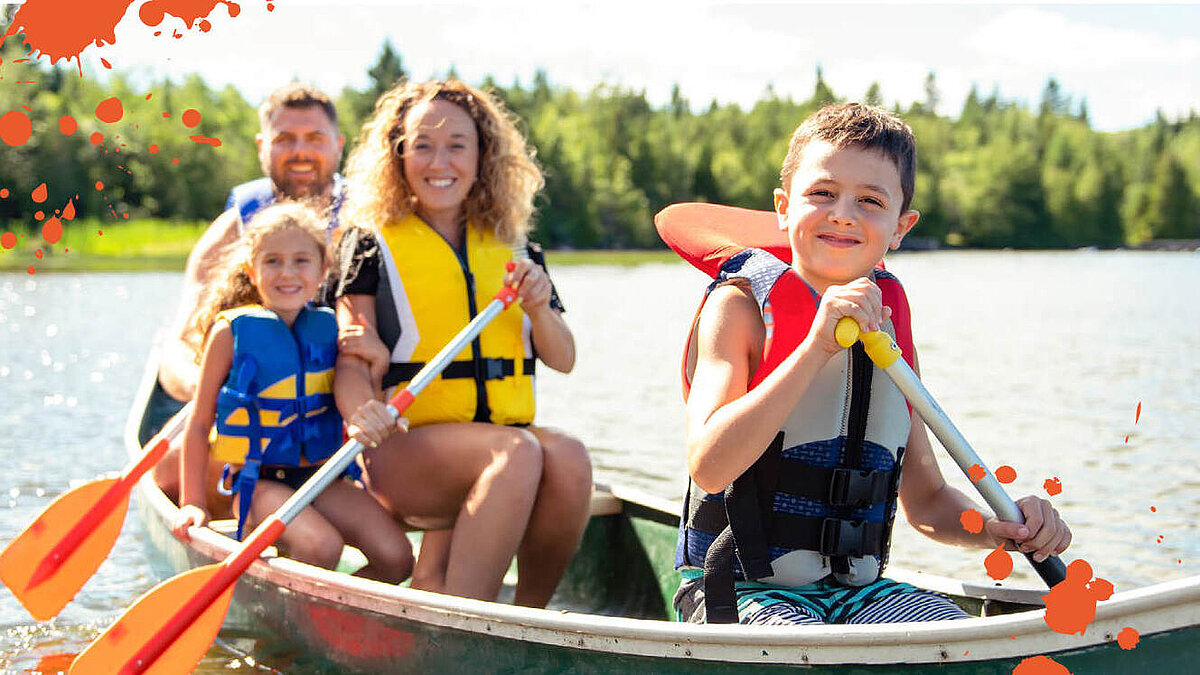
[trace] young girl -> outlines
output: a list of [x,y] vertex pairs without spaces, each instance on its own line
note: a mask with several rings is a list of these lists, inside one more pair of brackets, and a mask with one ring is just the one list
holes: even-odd
[[[333,378],[339,328],[333,310],[309,305],[329,269],[325,233],[315,212],[295,203],[269,207],[257,215],[222,263],[197,319],[197,329],[205,338],[194,408],[186,430],[181,468],[181,510],[173,532],[185,539],[188,527],[207,523],[205,488],[209,454],[228,463],[220,483],[234,493],[234,507],[238,517],[238,538],[277,509],[342,445],[341,418],[333,400]],[[369,563],[357,575],[397,584],[411,574],[413,554],[402,529],[370,495],[349,480],[337,480],[326,488],[289,526],[279,542],[293,559],[332,569],[338,564],[345,542],[361,549]],[[374,448],[396,429],[380,401],[364,402],[348,420],[351,437]]]

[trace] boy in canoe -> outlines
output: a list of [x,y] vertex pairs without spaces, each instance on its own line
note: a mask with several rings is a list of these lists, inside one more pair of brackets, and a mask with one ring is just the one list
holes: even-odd
[[[968,615],[946,597],[883,577],[897,502],[904,507],[907,520],[922,533],[944,543],[992,548],[1007,540],[1040,561],[1067,548],[1071,532],[1048,501],[1032,495],[1017,501],[1026,521],[1024,526],[987,517],[981,531],[968,532],[959,521],[965,510],[987,513],[942,478],[923,424],[888,377],[874,368],[859,344],[847,351],[836,342],[833,329],[841,317],[852,317],[864,332],[883,329],[896,339],[911,367],[917,368],[905,295],[897,279],[880,266],[885,252],[896,247],[920,217],[911,207],[917,153],[910,128],[898,118],[878,108],[851,104],[824,107],[805,120],[794,132],[774,196],[775,212],[790,244],[791,266],[768,251],[746,248],[725,260],[696,317],[685,358],[688,466],[691,479],[675,562],[684,577],[674,603],[682,619],[689,621],[780,625],[962,619]],[[704,238],[712,233],[675,231],[663,236]]]

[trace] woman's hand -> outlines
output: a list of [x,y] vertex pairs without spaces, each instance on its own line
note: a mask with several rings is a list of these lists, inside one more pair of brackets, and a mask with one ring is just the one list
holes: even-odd
[[386,405],[379,401],[373,399],[365,402],[359,407],[347,422],[347,431],[350,437],[368,447],[375,448],[397,430],[406,432],[408,428],[408,422],[406,418],[400,417],[393,423],[391,416]]
[[1031,495],[1020,499],[1016,502],[1025,518],[1025,524],[1021,525],[992,518],[985,523],[986,532],[998,541],[1012,541],[1022,553],[1032,553],[1035,562],[1041,562],[1050,556],[1059,554],[1067,549],[1072,539],[1071,531],[1048,500]]
[[177,516],[171,527],[172,533],[179,539],[183,541],[190,541],[190,537],[188,533],[189,528],[193,526],[203,526],[207,524],[210,517],[206,510],[198,506],[189,504],[181,507]]
[[543,268],[530,259],[515,260],[515,268],[505,276],[504,283],[515,288],[523,310],[532,317],[548,309],[552,291],[550,279]]
[[390,363],[390,352],[379,336],[375,327],[360,313],[355,315],[354,322],[349,325],[341,327],[338,334],[338,349],[340,353],[358,357],[368,364],[372,378],[378,380],[386,373]]
[[884,322],[891,317],[891,309],[883,305],[881,291],[876,284],[865,276],[843,285],[830,286],[825,290],[809,333],[809,339],[814,340],[819,347],[831,355],[844,349],[837,342],[835,336],[835,326],[842,317],[853,318],[864,333],[879,330]]

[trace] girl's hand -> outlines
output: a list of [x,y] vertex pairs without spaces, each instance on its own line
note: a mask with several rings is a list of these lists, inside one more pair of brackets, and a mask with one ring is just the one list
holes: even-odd
[[371,375],[374,379],[379,379],[388,370],[391,354],[387,347],[382,341],[374,327],[373,327],[361,313],[355,315],[355,322],[340,329],[338,335],[338,348],[339,352],[360,358],[368,364]]
[[189,504],[181,507],[177,516],[171,528],[173,534],[179,539],[183,541],[190,541],[190,537],[188,533],[188,529],[193,526],[203,526],[207,524],[210,517],[206,510],[198,506]]
[[1035,562],[1041,562],[1052,555],[1060,554],[1068,547],[1072,539],[1071,531],[1048,500],[1031,495],[1020,499],[1016,502],[1025,517],[1025,525],[1002,521],[993,517],[984,524],[988,534],[998,541],[1012,541],[1021,552],[1032,553]]
[[548,276],[541,266],[527,258],[515,261],[515,269],[506,274],[504,281],[505,285],[513,286],[517,292],[518,298],[524,311],[531,316],[538,314],[549,308],[549,304],[551,297],[551,284]]
[[367,401],[361,405],[347,422],[347,431],[350,437],[368,447],[375,448],[397,430],[406,432],[408,428],[407,418],[399,417],[394,424],[386,405],[379,401],[373,399]]
[[837,322],[843,317],[850,317],[856,320],[863,333],[881,329],[882,324],[891,317],[891,308],[884,306],[882,302],[882,293],[876,284],[866,277],[862,277],[844,285],[828,287],[823,295],[807,339],[815,341],[820,348],[831,355],[844,349],[837,343],[834,332]]

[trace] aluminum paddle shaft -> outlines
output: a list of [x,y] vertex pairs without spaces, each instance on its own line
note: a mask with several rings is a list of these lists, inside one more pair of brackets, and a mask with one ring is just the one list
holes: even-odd
[[[836,325],[836,337],[839,344],[848,348],[861,339],[866,352],[874,364],[885,372],[896,385],[968,478],[972,467],[977,465],[985,470],[984,477],[973,484],[987,504],[1001,520],[1022,524],[1026,521],[1021,511],[923,384],[909,365],[901,356],[901,351],[890,335],[880,330],[861,334],[856,320],[844,316]],[[1025,553],[1026,557],[1046,584],[1051,587],[1065,579],[1065,566],[1057,556],[1052,556],[1041,562],[1036,562],[1030,553]]]

